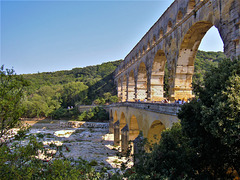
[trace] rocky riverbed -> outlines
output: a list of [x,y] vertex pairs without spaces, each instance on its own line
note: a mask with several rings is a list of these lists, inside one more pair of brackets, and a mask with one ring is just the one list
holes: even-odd
[[[121,162],[126,162],[126,158],[119,158],[118,153],[118,147],[113,147],[113,134],[108,134],[108,123],[102,123],[90,122],[86,123],[84,122],[78,123],[67,121],[62,121],[42,120],[36,121],[24,121],[25,126],[27,124],[31,126],[29,134],[36,134],[39,140],[48,148],[50,144],[54,144],[60,147],[61,146],[63,156],[69,158],[78,159],[79,157],[90,162],[95,160],[95,169],[99,170],[105,167],[107,168],[109,173],[119,171],[121,166]],[[127,167],[131,167],[133,164],[131,160],[127,165]],[[17,132],[17,129],[13,130]],[[24,142],[27,143],[27,140]]]

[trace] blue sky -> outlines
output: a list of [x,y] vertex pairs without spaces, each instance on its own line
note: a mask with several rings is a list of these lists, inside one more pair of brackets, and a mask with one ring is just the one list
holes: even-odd
[[[61,70],[69,70],[73,68],[99,64],[110,61],[121,59],[125,57],[142,37],[158,19],[161,15],[174,0],[142,1],[55,1],[49,1],[45,0],[39,1],[9,1],[1,1],[1,60],[0,65],[4,64],[6,68],[14,68],[17,74],[21,74],[43,72],[51,72]],[[212,28],[206,35],[201,44],[199,49],[207,51],[223,51],[223,45],[216,29]]]

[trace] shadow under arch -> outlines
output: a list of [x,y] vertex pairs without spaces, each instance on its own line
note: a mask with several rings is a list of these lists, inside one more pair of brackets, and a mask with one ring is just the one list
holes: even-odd
[[161,138],[161,135],[162,131],[166,129],[164,124],[159,120],[155,120],[151,125],[149,131],[148,129],[148,134],[147,138],[150,145],[152,145],[156,143],[160,143],[159,142]]
[[113,118],[113,124],[118,120],[117,113],[117,111],[115,110]]
[[137,99],[141,101],[145,99],[147,99],[147,71],[146,66],[144,62],[141,62],[141,63],[138,70],[137,86]]
[[137,119],[135,115],[132,115],[130,119],[130,123],[129,134],[129,140],[132,141],[136,139],[140,132]]
[[185,35],[181,43],[179,54],[177,61],[176,69],[175,73],[174,86],[172,94],[175,99],[186,99],[194,97],[192,93],[192,77],[194,73],[194,64],[197,51],[201,42],[201,41],[207,32],[213,25],[211,22],[207,21],[199,21],[192,26]]
[[110,119],[114,118],[113,117],[113,113],[111,108],[110,112],[109,116],[110,114]]
[[120,131],[121,133],[121,129],[124,128],[127,123],[126,122],[126,118],[124,113],[122,111],[120,118]]
[[151,100],[154,101],[160,101],[163,99],[164,93],[164,75],[165,65],[167,60],[164,52],[162,51],[164,50],[159,50],[156,54],[154,58],[152,67],[151,82]]

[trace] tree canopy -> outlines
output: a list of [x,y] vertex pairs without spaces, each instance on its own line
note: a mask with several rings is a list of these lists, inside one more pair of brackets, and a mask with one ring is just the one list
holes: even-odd
[[22,76],[17,76],[12,69],[4,69],[3,65],[0,69],[0,131],[1,129],[0,135],[0,139],[9,129],[13,128],[17,123],[20,116],[21,117],[23,111],[22,110],[21,103],[24,91],[24,89],[28,84],[26,80],[24,80]]
[[170,129],[168,129],[162,133],[162,137],[158,145],[155,145],[151,153],[146,153],[141,156],[140,162],[136,167],[136,171],[138,175],[146,176],[150,179],[164,179],[162,178],[179,179],[231,179],[240,174],[240,87],[240,58],[232,60],[225,59],[220,62],[218,67],[212,66],[209,71],[205,74],[205,79],[202,85],[195,88],[199,98],[183,105],[178,115],[181,124],[176,124]]

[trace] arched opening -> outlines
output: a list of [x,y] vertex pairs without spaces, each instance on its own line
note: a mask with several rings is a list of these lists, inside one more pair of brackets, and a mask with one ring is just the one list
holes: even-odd
[[151,145],[156,144],[154,143],[159,143],[160,139],[161,139],[161,135],[162,131],[166,129],[162,122],[159,120],[155,120],[152,124],[148,132],[148,136],[147,137],[148,141],[150,144]]
[[195,1],[196,0],[189,0],[189,1],[187,9],[188,14],[189,13],[194,9],[196,4]]
[[122,111],[120,118],[120,132],[122,128],[126,125],[126,120],[125,115]]
[[167,32],[169,32],[172,28],[172,23],[173,22],[169,21],[167,27]]
[[145,54],[145,47],[143,46],[142,50],[142,54]]
[[138,72],[137,87],[137,99],[141,101],[145,100],[146,98],[147,100],[147,72],[145,64],[142,62],[139,67]]
[[150,42],[148,40],[147,49],[148,51],[150,48]]
[[163,99],[164,91],[164,75],[165,65],[167,60],[164,52],[162,51],[164,50],[159,50],[156,54],[154,58],[153,64],[152,66],[151,83],[151,100],[154,101],[160,101]]
[[142,54],[140,49],[139,51],[138,56],[140,58]]
[[122,85],[122,102],[125,102],[127,98],[127,80],[126,75],[124,75]]
[[153,38],[152,45],[155,45],[156,43],[156,36],[154,34]]
[[176,72],[174,82],[174,90],[171,92],[173,98],[178,99],[184,99],[186,100],[195,96],[192,93],[192,79],[194,72],[194,67],[195,59],[199,45],[200,45],[201,41],[206,33],[213,25],[211,22],[203,21],[194,24],[188,31],[185,35],[183,39],[180,47],[179,56],[177,61]]
[[159,38],[160,40],[163,36],[163,32],[162,28],[159,32]]
[[128,101],[134,101],[135,99],[135,84],[134,73],[132,69],[129,75],[128,88]]
[[115,123],[118,119],[117,115],[117,111],[115,111],[113,118],[113,123]]
[[181,21],[183,17],[183,15],[181,10],[179,10],[177,17],[177,23]]
[[213,51],[217,52],[218,51],[222,51],[223,53],[223,42],[219,34],[218,29],[214,26],[212,26],[207,32],[204,36],[203,39],[202,39],[198,49],[200,50],[209,51]]
[[139,128],[136,116],[133,115],[130,120],[130,124],[129,135],[129,140],[134,140],[139,134]]
[[120,102],[122,99],[122,91],[121,78],[119,78],[118,81],[117,85],[118,99]]

